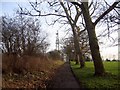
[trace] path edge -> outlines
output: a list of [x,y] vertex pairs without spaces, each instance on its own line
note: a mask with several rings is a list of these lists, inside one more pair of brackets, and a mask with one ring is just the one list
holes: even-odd
[[72,69],[70,62],[69,60],[68,64],[69,62],[70,69],[74,77],[81,89],[86,89],[81,85],[79,85],[83,83],[81,81],[80,83],[78,76],[77,78],[73,70]]

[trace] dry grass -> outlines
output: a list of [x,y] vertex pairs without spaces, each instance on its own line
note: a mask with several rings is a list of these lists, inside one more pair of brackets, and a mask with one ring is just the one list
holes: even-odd
[[50,77],[54,74],[54,70],[56,70],[59,66],[63,64],[63,62],[59,60],[55,60],[47,59],[47,57],[45,56],[36,56],[38,57],[32,56],[25,56],[21,58],[15,57],[17,56],[9,55],[3,55],[2,60],[3,79],[3,86],[1,87],[6,88],[34,88],[39,86],[40,87],[45,88],[46,86],[46,81],[50,79],[52,78]]

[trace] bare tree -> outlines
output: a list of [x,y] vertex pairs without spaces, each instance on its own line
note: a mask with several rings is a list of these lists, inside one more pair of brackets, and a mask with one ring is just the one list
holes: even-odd
[[106,15],[112,10],[113,10],[120,1],[116,2],[115,2],[104,12],[96,19],[94,23],[92,21],[92,17],[91,19],[89,8],[88,3],[88,0],[86,0],[87,2],[83,2],[85,1],[83,0],[82,1],[80,5],[78,2],[70,2],[73,3],[75,5],[79,6],[81,9],[83,13],[84,19],[86,26],[89,37],[89,41],[92,57],[94,62],[95,70],[95,75],[104,75],[105,74],[105,70],[102,62],[101,55],[100,56],[98,41],[96,36],[95,27],[98,22]]
[[[63,51],[66,53],[70,60],[71,58],[73,61],[73,58],[76,62],[76,64],[78,64],[78,60],[76,59],[77,57],[75,53],[77,52],[75,52],[74,43],[74,39],[72,34],[71,36],[67,38],[63,38],[61,41],[62,47],[63,47]],[[88,40],[88,35],[86,33],[88,32],[82,32],[84,33],[80,34],[79,39],[79,46],[82,52],[83,57],[85,58],[89,56],[91,54]]]
[[19,12],[18,10],[18,13],[26,15],[35,16],[49,16],[53,15],[58,17],[57,19],[53,21],[53,24],[57,22],[61,22],[62,23],[63,21],[63,24],[69,24],[71,26],[74,38],[74,43],[75,43],[74,45],[77,58],[80,63],[80,67],[83,68],[85,66],[84,57],[82,55],[82,51],[80,50],[78,36],[78,32],[77,34],[78,29],[81,29],[77,26],[77,22],[79,18],[79,17],[81,14],[81,12],[78,7],[75,7],[76,11],[76,13],[75,17],[72,17],[72,13],[70,8],[73,7],[67,3],[68,4],[63,4],[62,1],[59,5],[59,3],[57,0],[53,2],[51,1],[46,1],[47,3],[45,4],[49,5],[49,6],[51,10],[55,10],[55,12],[49,13],[43,13],[42,15],[42,10],[38,9],[42,3],[43,2],[29,2],[33,9],[34,10],[38,13],[37,14],[33,14],[31,10],[31,13],[30,10],[25,9],[27,8],[24,9],[20,7],[21,10],[23,10],[23,12]]
[[7,54],[16,53],[18,55],[34,55],[38,53],[45,53],[49,44],[46,39],[47,39],[47,33],[46,35],[42,33],[40,26],[40,24],[38,20],[36,18],[35,20],[31,18],[27,18],[18,16],[13,19],[13,18],[2,17],[3,22],[2,25],[3,23],[2,38],[2,47],[3,53],[9,53]]
[[[60,3],[60,4],[59,4],[57,0],[52,0],[54,1],[49,2],[51,1],[44,1],[50,4],[46,4],[49,5],[52,7],[54,6],[54,5],[59,7],[56,8],[51,8],[55,10],[54,11],[50,13],[51,12],[46,13],[47,11],[44,13],[39,9],[38,9],[37,5],[39,5],[39,7],[42,2],[41,0],[40,4],[38,2],[32,3],[30,3],[33,8],[33,10],[37,11],[37,14],[35,14],[31,13],[28,9],[28,12],[25,8],[26,11],[20,14],[23,14],[33,16],[49,16],[53,15],[59,17],[66,18],[68,19],[68,23],[71,25],[73,25],[73,27],[71,27],[73,31],[73,33],[75,37],[74,37],[75,39],[76,47],[80,46],[79,45],[77,37],[77,32],[73,30],[78,30],[78,25],[76,25],[76,21],[77,22],[79,17],[81,17],[83,22],[80,23],[82,24],[79,24],[85,26],[83,30],[87,29],[87,31],[89,38],[89,43],[91,51],[92,56],[94,63],[95,71],[95,75],[104,75],[105,73],[104,67],[102,62],[101,55],[100,55],[98,42],[95,30],[95,27],[98,23],[99,22],[104,19],[105,19],[106,15],[108,15],[109,12],[113,10],[117,12],[118,16],[119,15],[119,11],[118,13],[115,9],[117,5],[120,1],[116,2],[115,2],[111,5],[107,6],[109,7],[105,9],[107,10],[100,10],[98,7],[98,3],[93,4],[93,2],[92,2],[88,4],[88,1],[89,0],[86,0],[87,2],[84,2],[84,0],[78,1],[80,2],[75,2],[73,1],[75,0],[70,0],[74,2],[72,2],[70,2],[74,5],[73,7],[70,3],[64,2],[65,3],[61,2]],[[76,7],[76,11],[77,10],[80,12],[75,15],[78,16],[74,19],[71,18],[71,14],[72,16],[74,12],[75,14],[75,9],[72,8],[75,7]],[[111,16],[113,17],[109,17],[110,19],[110,20],[114,21],[114,23],[120,18],[118,18]],[[76,52],[78,52],[82,55],[82,53],[80,53],[81,52],[80,49],[76,49]],[[100,12],[97,14],[94,12],[96,11],[98,10]],[[59,5],[60,5],[63,7],[64,11],[63,11]],[[57,21],[61,19],[59,18],[57,18]],[[67,19],[62,19],[62,21],[64,21]],[[63,5],[65,5],[69,8],[67,8]],[[81,59],[80,60],[84,59],[81,56]],[[91,9],[92,6],[92,11]],[[114,20],[115,18],[115,22]],[[54,3],[51,3],[52,2]]]

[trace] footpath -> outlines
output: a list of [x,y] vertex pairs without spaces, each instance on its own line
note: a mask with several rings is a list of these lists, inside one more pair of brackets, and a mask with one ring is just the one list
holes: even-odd
[[73,74],[71,70],[70,65],[67,61],[66,63],[65,63],[57,70],[55,75],[53,79],[49,82],[48,88],[80,88],[80,86]]

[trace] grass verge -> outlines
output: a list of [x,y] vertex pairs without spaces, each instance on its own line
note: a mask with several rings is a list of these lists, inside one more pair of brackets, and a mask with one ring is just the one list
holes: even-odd
[[90,89],[93,88],[101,89],[102,88],[116,88],[114,89],[120,88],[120,82],[119,78],[120,80],[119,75],[120,71],[118,70],[120,69],[118,65],[119,63],[120,65],[120,62],[104,62],[105,70],[110,73],[111,73],[111,74],[104,77],[97,77],[93,76],[94,72],[94,69],[93,62],[86,62],[86,67],[82,69],[79,68],[79,65],[75,65],[75,62],[73,61],[72,60],[71,65],[72,69],[74,73],[81,83],[83,87]]

